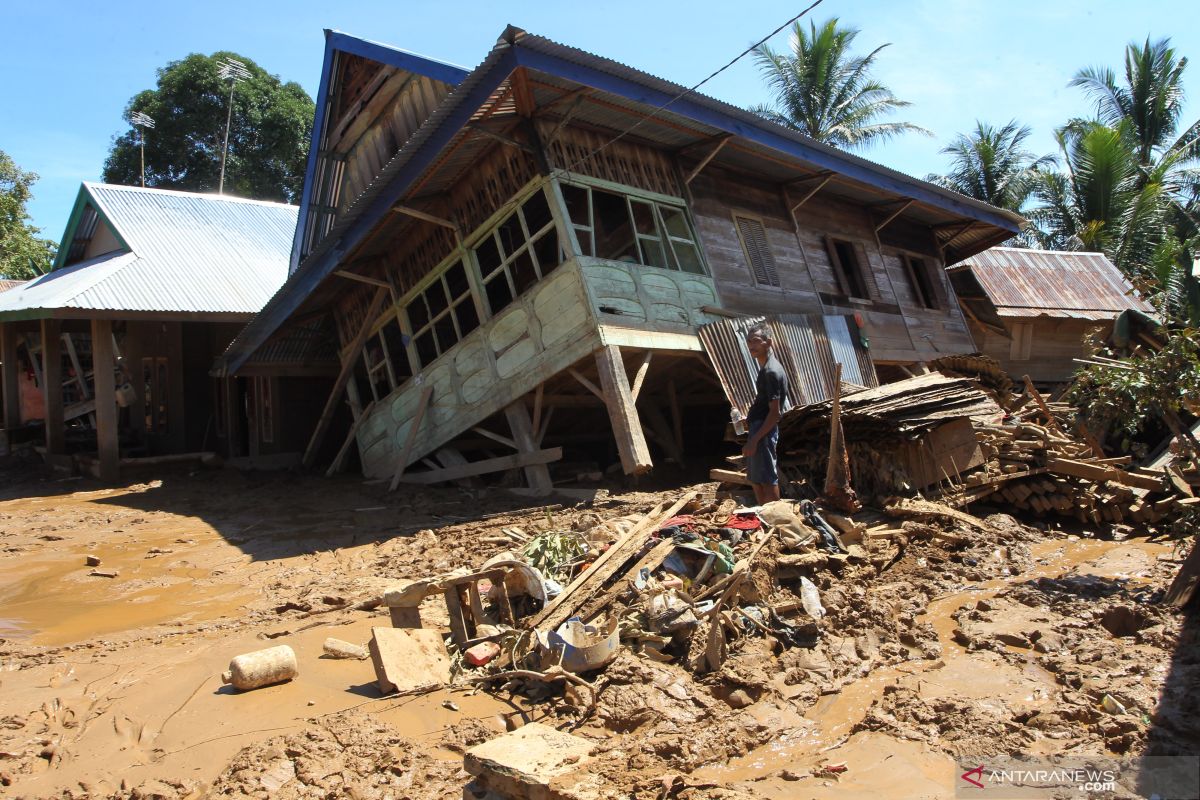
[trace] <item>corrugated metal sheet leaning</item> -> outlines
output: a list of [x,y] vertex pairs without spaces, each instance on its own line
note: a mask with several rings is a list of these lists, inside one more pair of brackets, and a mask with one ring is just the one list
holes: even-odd
[[773,330],[773,350],[789,378],[789,394],[784,409],[825,401],[832,396],[835,362],[843,365],[842,382],[868,387],[879,386],[870,354],[862,344],[854,317],[837,315],[773,315],[722,320],[699,327],[698,335],[731,404],[744,415],[753,401],[758,365],[750,355],[745,343],[746,330],[764,320]]

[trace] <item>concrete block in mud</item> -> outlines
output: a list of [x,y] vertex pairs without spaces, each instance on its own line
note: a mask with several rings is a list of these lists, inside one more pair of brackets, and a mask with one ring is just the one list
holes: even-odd
[[431,688],[442,684],[449,679],[450,662],[441,634],[437,631],[424,629],[372,627],[372,638],[368,646],[380,691],[385,694]]
[[531,723],[516,730],[470,748],[464,755],[464,769],[475,778],[474,785],[513,800],[582,800],[593,795],[600,788],[593,785],[587,769],[592,742],[539,723]]
[[367,658],[369,654],[365,647],[332,637],[328,637],[323,644],[323,650],[324,654],[336,659],[356,659],[361,660]]
[[93,554],[86,554],[85,557],[85,565],[91,567],[96,567],[100,565],[101,561],[100,557]]

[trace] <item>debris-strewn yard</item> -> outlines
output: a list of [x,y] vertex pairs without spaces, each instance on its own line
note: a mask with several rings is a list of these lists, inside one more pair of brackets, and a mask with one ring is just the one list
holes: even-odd
[[[1159,603],[1184,557],[1171,539],[1149,539],[1137,526],[1052,519],[1035,529],[993,508],[910,501],[846,518],[822,511],[835,530],[829,538],[793,503],[740,515],[741,498],[712,482],[649,493],[599,489],[580,497],[532,500],[495,489],[437,489],[395,494],[357,480],[222,471],[174,472],[115,488],[45,475],[29,464],[9,462],[0,514],[0,781],[10,797],[274,797],[441,798],[488,797],[502,768],[482,745],[509,732],[576,738],[538,745],[582,749],[543,767],[551,796],[567,798],[944,796],[953,792],[957,760],[1014,753],[1127,756],[1193,752],[1197,735],[1195,619]],[[557,608],[596,618],[591,642],[621,642],[615,651],[539,646],[529,623],[560,617],[527,594],[546,587],[513,570],[504,581],[515,624],[502,624],[499,584],[474,581],[480,605],[452,627],[443,590],[460,577],[523,555],[564,590]],[[419,624],[479,648],[473,667],[457,645],[446,651],[447,674],[419,676],[410,690],[383,696],[372,660],[325,656],[327,638],[365,646],[378,628],[415,624],[409,606],[417,594]],[[242,693],[220,683],[232,657],[283,643],[295,650],[299,675],[286,682]],[[564,673],[571,658],[596,658],[596,669]],[[573,574],[598,575],[618,560],[609,581],[572,582]]]

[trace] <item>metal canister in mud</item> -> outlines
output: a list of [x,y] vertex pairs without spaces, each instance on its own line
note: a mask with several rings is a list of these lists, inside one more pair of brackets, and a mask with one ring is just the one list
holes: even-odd
[[290,680],[298,675],[298,668],[296,656],[292,648],[286,644],[240,655],[232,659],[228,670],[221,675],[223,684],[232,684],[237,690],[250,690]]

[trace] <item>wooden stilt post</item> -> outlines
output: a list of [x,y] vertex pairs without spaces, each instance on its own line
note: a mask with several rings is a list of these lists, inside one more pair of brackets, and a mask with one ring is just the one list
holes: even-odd
[[3,369],[3,406],[4,428],[10,431],[20,426],[20,390],[19,381],[20,377],[17,348],[17,335],[11,323],[0,323],[0,359]]
[[64,409],[63,403],[61,357],[61,323],[58,319],[41,319],[42,388],[44,396],[45,414],[45,441],[48,455],[57,455],[65,452]]
[[607,407],[623,470],[626,474],[635,475],[644,473],[652,469],[653,465],[639,419],[619,347],[615,345],[608,345],[596,352],[595,356],[604,400]]
[[362,326],[351,345],[346,351],[347,355],[303,456],[302,462],[306,467],[311,466],[316,457],[348,382],[351,378],[363,347],[389,291],[381,288],[376,293],[364,318]]
[[831,412],[831,427],[829,445],[829,457],[823,499],[839,510],[848,513],[853,513],[861,509],[850,483],[850,469],[848,452],[841,423],[841,386],[842,364],[836,363]]
[[96,402],[95,409],[99,478],[107,483],[119,480],[119,459],[118,420],[116,406],[112,325],[110,320],[93,319],[91,323],[92,341],[92,366]]
[[[517,448],[520,453],[532,453],[538,450],[533,427],[524,400],[519,400],[503,409]],[[546,463],[525,465],[524,472],[529,486],[540,494],[549,494],[554,488]]]

